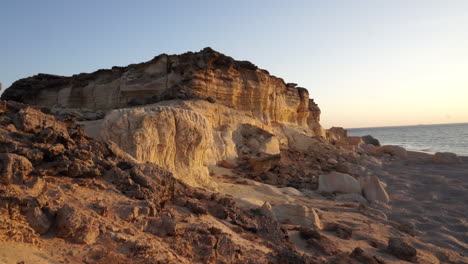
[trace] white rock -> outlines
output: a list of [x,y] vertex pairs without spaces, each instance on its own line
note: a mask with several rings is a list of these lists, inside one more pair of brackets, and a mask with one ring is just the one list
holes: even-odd
[[290,223],[305,226],[312,226],[319,229],[322,229],[322,225],[318,215],[317,215],[316,211],[312,208],[307,207],[303,205],[295,204],[282,204],[273,206],[273,212],[277,220],[282,223]]
[[350,175],[337,172],[332,172],[326,175],[319,175],[319,184],[318,191],[332,192],[355,193],[360,193],[361,189],[358,181],[351,176]]
[[364,196],[365,196],[367,200],[371,201],[377,201],[385,203],[388,203],[390,200],[388,195],[383,185],[378,178],[379,177],[373,176],[371,176],[361,181]]

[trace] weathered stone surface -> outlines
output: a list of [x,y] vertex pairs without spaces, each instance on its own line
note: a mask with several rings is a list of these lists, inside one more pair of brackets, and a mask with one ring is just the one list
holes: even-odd
[[347,132],[344,128],[340,127],[333,127],[327,130],[326,131],[327,139],[332,142],[334,142],[343,138],[347,137]]
[[23,184],[26,177],[33,171],[33,167],[30,161],[26,158],[22,156],[11,153],[0,153],[0,183],[6,185],[14,183],[15,184]]
[[351,176],[350,175],[336,172],[332,172],[325,175],[319,175],[319,184],[318,191],[331,192],[355,193],[360,193],[361,189],[358,181]]
[[369,177],[364,177],[359,179],[363,193],[367,200],[372,201],[377,201],[385,203],[389,203],[390,199],[384,187],[380,181],[377,176],[371,176]]
[[376,149],[375,153],[379,155],[384,154],[390,154],[390,155],[402,158],[406,158],[407,157],[407,153],[406,149],[403,148],[398,146],[389,145],[385,145]]
[[264,155],[266,156],[255,158],[249,159],[249,163],[254,173],[259,173],[267,171],[279,165],[280,159],[280,155]]
[[26,213],[26,218],[31,227],[39,234],[41,235],[46,233],[49,229],[51,227],[51,223],[47,217],[39,207],[34,207],[29,209]]
[[318,229],[322,229],[322,224],[319,217],[314,209],[302,205],[294,204],[280,204],[272,207],[273,212],[277,220],[282,223],[289,223]]
[[225,168],[230,169],[236,168],[238,165],[235,161],[229,160],[222,160],[218,165]]
[[412,262],[416,262],[417,260],[417,250],[412,246],[400,238],[390,238],[388,242],[388,249],[387,247],[388,252],[397,257],[403,260],[406,260]]
[[94,222],[93,218],[91,218],[86,216],[76,208],[66,205],[61,208],[57,214],[57,236],[63,238],[71,238],[75,241],[79,243],[89,244],[93,244],[99,234],[99,230]]
[[459,157],[454,153],[446,152],[438,152],[434,154],[432,158],[433,163],[440,164],[457,164],[461,163],[461,161]]
[[41,74],[28,78],[18,80],[1,95],[3,100],[13,100],[51,109],[73,109],[106,110],[134,105],[150,104],[169,99],[204,99],[208,98],[212,101],[238,110],[251,112],[255,118],[270,121],[293,123],[302,126],[314,127],[318,125],[320,111],[316,104],[309,97],[306,89],[287,85],[282,79],[272,76],[266,71],[258,68],[250,62],[237,61],[209,48],[196,53],[189,52],[181,55],[169,55],[163,54],[146,63],[136,64],[125,67],[115,67],[110,70],[100,70],[93,73],[76,75],[69,77]]
[[370,135],[365,135],[367,136],[363,136],[362,139],[363,140],[365,144],[370,144],[376,146],[380,146],[380,142],[376,139]]

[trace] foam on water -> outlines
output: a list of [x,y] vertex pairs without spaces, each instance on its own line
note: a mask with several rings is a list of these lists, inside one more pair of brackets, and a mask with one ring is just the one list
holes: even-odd
[[415,150],[429,152],[452,152],[459,155],[468,156],[468,123],[462,124],[425,125],[411,126],[385,127],[348,129],[348,136],[358,136],[371,135],[379,140],[382,145],[398,145],[410,150]]

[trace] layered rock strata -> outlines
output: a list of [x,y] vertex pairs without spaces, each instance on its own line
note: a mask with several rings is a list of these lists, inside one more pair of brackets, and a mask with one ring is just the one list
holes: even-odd
[[87,109],[94,111],[128,107],[134,105],[144,105],[172,99],[206,99],[238,110],[250,112],[254,118],[268,122],[281,122],[310,127],[316,129],[320,128],[319,122],[320,110],[314,102],[309,98],[308,91],[293,84],[287,84],[281,79],[273,76],[248,61],[238,61],[206,47],[201,51],[196,53],[190,52],[179,55],[172,55],[162,54],[147,62],[138,64],[133,64],[126,67],[114,67],[109,70],[101,70],[88,74],[84,73],[68,77],[45,74],[40,74],[16,81],[13,85],[4,92],[1,99],[18,101],[39,107],[45,107],[57,112],[64,111],[70,111],[78,109],[82,112]]

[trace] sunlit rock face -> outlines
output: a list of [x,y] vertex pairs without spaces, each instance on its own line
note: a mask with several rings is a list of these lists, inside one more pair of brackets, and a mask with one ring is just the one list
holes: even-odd
[[236,60],[208,48],[196,53],[190,52],[180,55],[160,55],[148,62],[67,77],[43,74],[19,80],[6,90],[1,98],[27,103],[50,111],[57,116],[71,114],[84,122],[91,134],[116,143],[140,162],[150,161],[159,164],[190,185],[205,186],[213,185],[207,168],[224,159],[235,159],[244,153],[260,153],[277,154],[281,148],[293,147],[305,150],[316,143],[311,136],[326,136],[319,123],[320,109],[309,97],[307,90],[273,76],[249,62]]
[[293,134],[302,135],[300,131],[292,128],[285,129],[284,125],[277,124],[273,126],[248,116],[249,113],[202,100],[171,100],[155,104],[129,108],[117,109],[109,112],[101,123],[100,138],[113,141],[138,160],[154,162],[171,171],[176,177],[193,186],[216,186],[209,175],[209,166],[215,165],[222,160],[233,160],[244,154],[261,153],[266,153],[270,155],[279,154],[280,150],[280,145],[285,146],[297,144],[290,139]]
[[107,110],[132,106],[149,104],[171,99],[206,99],[238,110],[249,111],[254,117],[268,122],[272,121],[290,123],[301,126],[318,127],[320,111],[316,104],[309,97],[307,90],[303,88],[299,88],[294,84],[286,84],[283,79],[272,76],[265,70],[259,69],[251,63],[246,61],[238,61],[208,48],[196,53],[190,52],[179,55],[170,55],[162,54],[147,62],[138,64],[133,64],[126,67],[114,67],[109,70],[101,70],[88,74],[83,73],[69,77],[41,74],[16,81],[2,96],[2,99],[13,100],[59,111],[64,109],[101,110]]

